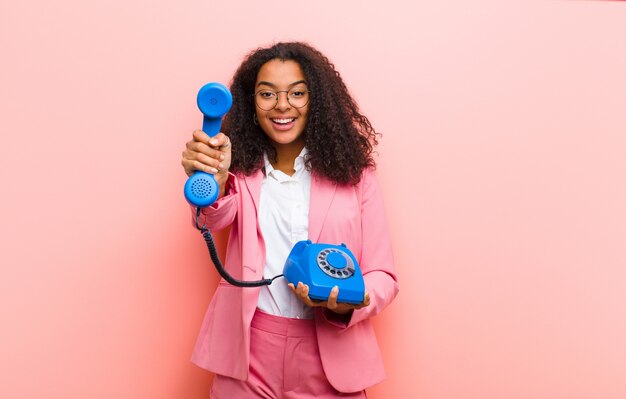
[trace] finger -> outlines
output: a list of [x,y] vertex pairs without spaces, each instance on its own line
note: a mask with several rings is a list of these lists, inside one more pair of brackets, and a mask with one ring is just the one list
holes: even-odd
[[303,301],[307,306],[312,307],[316,307],[323,306],[323,302],[315,302],[310,298],[309,293],[309,289],[308,285],[301,283],[302,284],[301,289],[301,297]]
[[219,160],[200,152],[185,150],[182,155],[184,159],[192,161],[198,161],[206,165],[214,168],[219,170],[224,168],[224,166]]
[[189,176],[198,171],[200,171],[208,173],[213,174],[217,173],[217,170],[211,167],[205,165],[197,161],[193,160],[189,160],[183,159],[181,163],[185,170],[185,173]]
[[339,291],[339,287],[338,286],[334,286],[331,291],[327,301],[327,307],[332,310],[337,309],[337,300]]
[[209,142],[211,138],[210,136],[201,130],[197,129],[198,130],[194,130],[192,135],[193,137],[193,141],[204,143],[204,144],[209,145]]
[[209,144],[212,146],[216,148],[221,148],[226,149],[231,146],[230,145],[230,139],[223,133],[221,132],[216,135],[211,138],[210,137]]
[[304,300],[306,299],[306,295],[304,293],[304,287],[303,283],[299,282],[298,282],[297,286],[294,289],[294,291],[298,297],[302,300]]
[[224,152],[214,148],[204,143],[192,141],[189,141],[186,146],[188,151],[202,153],[210,157],[220,160],[220,161],[225,159],[225,155]]
[[222,147],[226,148],[230,146],[230,140],[225,134],[221,132],[214,136],[210,136],[202,130],[194,130],[193,135],[193,141],[201,143],[217,148]]
[[208,155],[198,153],[196,157],[196,160],[215,169],[219,171],[224,169],[224,165],[218,160],[214,158],[207,156]]
[[219,134],[214,137],[214,138],[217,142],[217,144],[221,150],[225,150],[229,148],[231,145],[231,141],[229,137],[223,133],[220,132]]
[[305,284],[301,282],[299,282],[297,288],[297,292],[299,296],[303,299],[308,300],[308,289],[309,291],[308,285]]
[[212,167],[201,162],[197,160],[184,160],[183,162],[183,166],[184,166],[186,170],[202,171],[211,174],[215,174],[219,172],[216,168]]
[[364,296],[363,307],[368,306],[369,306],[370,302],[370,297],[369,292],[366,292]]
[[227,159],[226,161],[224,154],[220,151],[211,149],[207,146],[201,143],[194,143],[196,144],[190,145],[191,149],[188,149],[183,152],[183,158],[185,159],[198,161],[214,168],[219,171],[228,170],[230,163]]

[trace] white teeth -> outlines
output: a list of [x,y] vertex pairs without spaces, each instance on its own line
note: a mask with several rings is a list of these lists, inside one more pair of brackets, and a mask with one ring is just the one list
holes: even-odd
[[288,119],[272,119],[272,121],[276,123],[283,124],[289,123],[293,121],[294,121],[295,118],[290,118]]

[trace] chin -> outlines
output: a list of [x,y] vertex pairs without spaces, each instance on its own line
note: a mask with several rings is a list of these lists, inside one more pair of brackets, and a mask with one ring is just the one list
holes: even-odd
[[290,145],[299,143],[299,141],[297,140],[272,140],[275,144],[280,145]]
[[304,141],[301,137],[300,135],[293,137],[293,135],[289,135],[289,137],[285,137],[288,135],[273,135],[269,137],[271,141],[278,145],[288,145],[295,144],[304,143]]

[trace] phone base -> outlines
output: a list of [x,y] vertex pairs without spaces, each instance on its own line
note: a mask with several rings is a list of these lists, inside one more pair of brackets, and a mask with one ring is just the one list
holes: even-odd
[[299,281],[309,286],[309,297],[314,300],[327,300],[333,287],[338,286],[339,292],[337,301],[354,304],[359,304],[363,302],[365,289],[362,274],[354,256],[345,244],[338,245],[326,244],[314,244],[309,240],[298,242],[293,248],[285,264],[283,273],[288,282],[297,285]]

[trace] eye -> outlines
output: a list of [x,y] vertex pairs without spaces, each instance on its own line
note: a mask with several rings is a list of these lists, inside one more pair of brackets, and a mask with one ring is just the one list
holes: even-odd
[[306,95],[306,90],[298,89],[297,90],[293,90],[289,93],[290,97],[295,98],[300,98]]
[[276,94],[275,92],[268,90],[263,90],[258,92],[258,96],[263,99],[271,99],[275,98]]

